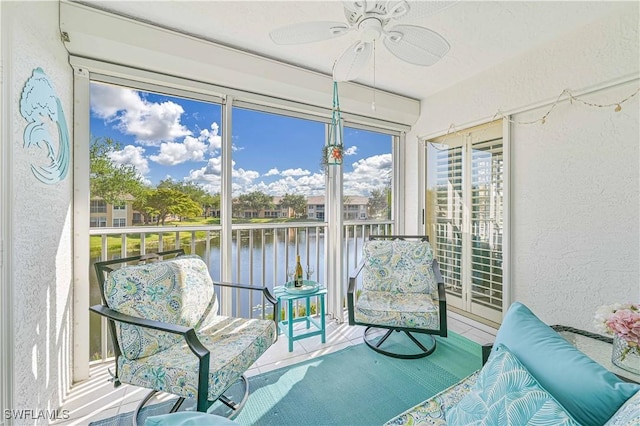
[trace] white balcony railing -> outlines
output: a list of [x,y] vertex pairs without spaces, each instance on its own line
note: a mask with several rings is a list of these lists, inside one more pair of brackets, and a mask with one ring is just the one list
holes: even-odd
[[[323,283],[325,271],[325,242],[324,237],[327,224],[323,222],[296,222],[292,223],[232,224],[232,281],[272,288],[287,281],[287,272],[293,269],[296,254],[300,254],[304,268],[311,267],[310,278]],[[107,260],[183,247],[184,252],[201,256],[209,266],[209,270],[214,282],[221,279],[220,248],[221,225],[200,225],[195,226],[152,226],[117,228],[91,228],[90,293],[90,305],[100,303],[100,293],[93,265],[96,261]],[[370,235],[384,235],[392,233],[393,227],[392,221],[345,221],[343,230],[345,263],[344,278],[346,284],[348,274],[360,259],[363,242]],[[90,354],[93,361],[106,361],[113,353],[107,330],[107,320],[91,313],[90,320]],[[232,307],[234,314],[253,317],[263,315],[265,301],[256,295],[233,293]]]

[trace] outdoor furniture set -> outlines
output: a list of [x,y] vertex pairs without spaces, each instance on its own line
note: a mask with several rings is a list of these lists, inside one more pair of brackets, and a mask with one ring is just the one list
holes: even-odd
[[[93,311],[108,318],[116,358],[115,387],[124,382],[152,390],[139,406],[135,415],[156,391],[164,391],[180,397],[171,412],[177,411],[185,398],[196,398],[198,413],[177,413],[148,419],[147,424],[197,424],[205,415],[211,424],[234,424],[229,420],[204,413],[217,399],[230,408],[233,419],[247,399],[248,386],[243,374],[277,338],[279,328],[288,338],[291,352],[294,340],[317,335],[324,341],[324,296],[327,289],[320,288],[311,294],[293,294],[278,288],[275,296],[265,287],[213,282],[202,259],[196,256],[185,256],[181,249],[166,252],[95,263],[102,294],[102,304],[90,307]],[[458,383],[388,421],[386,425],[534,424],[597,425],[640,424],[640,385],[625,382],[581,352],[555,331],[541,321],[524,305],[514,302],[505,317],[492,347],[483,348],[484,367]],[[364,341],[370,348],[387,356],[410,359],[428,356],[436,349],[436,336],[447,337],[446,300],[443,280],[427,238],[411,236],[372,237],[364,243],[362,260],[350,278],[347,293],[349,325],[365,325]],[[273,308],[273,319],[248,319],[219,315],[215,287],[261,292]],[[306,317],[294,319],[314,326],[318,329],[295,336],[293,330],[292,300],[306,299]],[[405,337],[420,350],[407,353],[387,345],[393,332]],[[227,389],[239,381],[245,386],[241,402],[234,402],[224,396]],[[311,318],[309,298],[313,296],[320,298],[321,312],[320,323]],[[287,316],[280,321],[279,302],[287,304]],[[415,336],[428,336],[427,344]],[[381,336],[374,329],[384,329],[387,333]]]

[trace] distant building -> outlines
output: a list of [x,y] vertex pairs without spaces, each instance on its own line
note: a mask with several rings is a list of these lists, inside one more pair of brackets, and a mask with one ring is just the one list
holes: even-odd
[[324,221],[325,219],[325,196],[311,196],[307,198],[307,218],[310,219]]
[[100,197],[93,197],[90,201],[90,227],[123,227],[130,226],[142,223],[142,215],[138,212],[133,211],[130,201],[134,198],[129,196],[126,201],[115,205],[108,203]]
[[[367,197],[357,196],[347,196],[343,205],[343,220],[368,220],[367,209],[369,199]],[[307,218],[317,220],[325,220],[325,196],[311,196],[307,198]]]

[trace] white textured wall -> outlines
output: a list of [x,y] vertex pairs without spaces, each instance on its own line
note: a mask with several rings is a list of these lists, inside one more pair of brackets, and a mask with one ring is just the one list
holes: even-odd
[[[528,304],[546,323],[561,323],[591,330],[593,311],[599,304],[617,301],[640,301],[639,178],[639,114],[638,97],[625,104],[621,113],[561,103],[544,125],[512,125],[511,187],[512,299]],[[431,97],[421,105],[421,118],[407,137],[406,190],[408,194],[417,193],[421,176],[417,168],[418,137],[446,131],[452,123],[461,128],[467,123],[489,122],[497,111],[515,110],[556,98],[565,88],[576,91],[601,86],[632,75],[637,79],[627,85],[608,88],[587,97],[598,104],[618,101],[636,90],[640,73],[639,3],[629,2],[613,10],[613,14]],[[406,200],[405,211],[408,234],[418,230],[419,211],[416,197]],[[513,117],[518,121],[540,118],[548,109],[543,108]]]
[[[68,127],[72,132],[72,70],[68,64],[67,54],[58,34],[58,2],[2,2],[2,36],[10,47],[9,52],[3,52],[3,59],[8,59],[3,68],[3,78],[10,80],[10,91],[2,95],[9,97],[10,130],[11,140],[2,140],[2,144],[10,144],[12,163],[10,190],[12,194],[10,251],[13,303],[14,340],[12,350],[14,369],[12,401],[12,409],[42,410],[58,408],[70,384],[71,359],[72,253],[71,205],[73,190],[71,169],[63,181],[50,185],[41,182],[31,173],[31,164],[47,165],[45,147],[23,147],[23,135],[27,122],[20,114],[20,98],[25,83],[31,76],[34,68],[41,67],[53,83],[56,92],[62,103]],[[48,424],[43,420],[23,420],[16,424]],[[57,130],[54,125],[50,130],[57,136]]]

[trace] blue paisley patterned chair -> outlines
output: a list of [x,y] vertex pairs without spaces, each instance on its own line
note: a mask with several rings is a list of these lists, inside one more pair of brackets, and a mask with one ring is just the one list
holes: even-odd
[[[347,295],[349,325],[365,325],[364,341],[373,350],[392,357],[408,359],[420,358],[430,355],[436,348],[435,335],[447,337],[446,300],[443,280],[427,236],[370,236],[363,246],[363,258],[350,277]],[[415,351],[407,354],[391,349],[384,345],[388,337],[394,332],[402,332],[419,348]],[[430,341],[425,344],[416,338],[417,333],[428,335]],[[387,329],[386,333],[380,339],[376,329]]]
[[[150,393],[139,405],[134,416],[134,423],[139,411],[156,392],[166,392],[179,397],[171,412],[177,411],[185,398],[195,398],[199,412],[206,412],[217,399],[226,405],[232,418],[238,414],[248,395],[248,385],[244,373],[277,338],[275,322],[267,319],[247,319],[218,315],[218,301],[214,287],[229,287],[262,292],[266,301],[273,305],[274,319],[276,302],[267,288],[227,283],[213,283],[204,260],[197,256],[185,256],[181,249],[154,254],[130,257],[116,260],[94,263],[103,303],[89,308],[95,313],[107,317],[115,354],[116,370],[113,378],[115,386],[125,383],[150,389]],[[225,391],[238,382],[243,386],[244,394],[239,404],[224,396]]]

